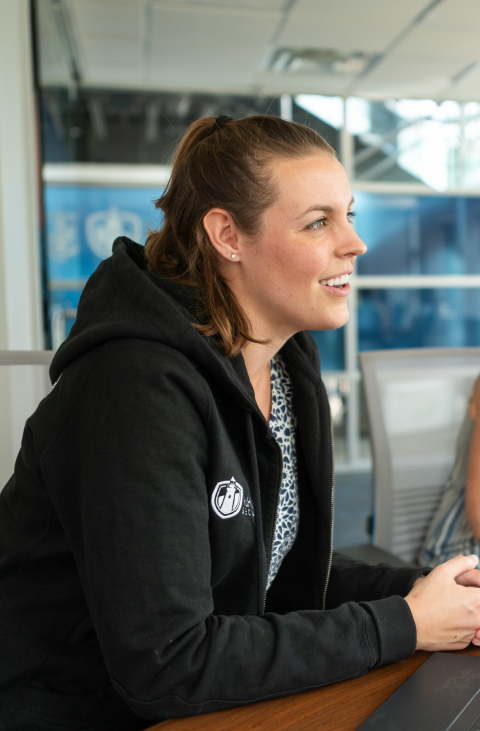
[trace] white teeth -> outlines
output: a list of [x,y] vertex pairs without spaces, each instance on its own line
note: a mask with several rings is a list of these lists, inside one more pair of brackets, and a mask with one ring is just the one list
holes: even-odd
[[340,277],[333,278],[326,280],[325,279],[320,281],[320,284],[324,286],[342,286],[349,282],[349,274],[345,274]]

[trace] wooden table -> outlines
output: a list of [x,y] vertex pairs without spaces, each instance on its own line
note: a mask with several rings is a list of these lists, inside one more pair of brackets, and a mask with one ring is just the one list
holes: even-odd
[[[419,650],[410,658],[372,671],[363,677],[333,684],[316,690],[268,701],[260,702],[234,709],[182,719],[168,720],[151,727],[148,731],[317,731],[321,729],[328,731],[354,731],[365,720],[407,679],[430,657],[431,653]],[[457,654],[480,655],[480,648],[471,646]]]

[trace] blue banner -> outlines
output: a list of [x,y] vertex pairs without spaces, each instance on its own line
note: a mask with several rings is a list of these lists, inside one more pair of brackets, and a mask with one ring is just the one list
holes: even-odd
[[112,244],[116,237],[125,235],[140,243],[144,243],[150,226],[153,230],[161,225],[161,213],[155,209],[153,201],[161,195],[162,189],[139,187],[134,188],[48,184],[45,188],[45,202],[47,229],[47,268],[50,285],[69,280],[80,280],[88,278],[102,260],[110,256]]
[[153,201],[159,198],[162,192],[161,188],[79,185],[47,184],[44,191],[47,237],[47,265],[49,312],[53,347],[57,348],[66,337],[74,321],[79,299],[85,282],[102,260],[110,256],[113,242],[119,236],[124,235],[139,243],[144,244],[149,229],[158,229],[162,223],[162,213],[155,208]]

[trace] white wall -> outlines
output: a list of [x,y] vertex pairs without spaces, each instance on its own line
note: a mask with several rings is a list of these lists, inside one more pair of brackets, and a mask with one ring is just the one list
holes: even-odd
[[42,328],[39,235],[38,147],[36,141],[29,4],[27,0],[0,0],[0,349],[17,350],[42,349],[44,345]]

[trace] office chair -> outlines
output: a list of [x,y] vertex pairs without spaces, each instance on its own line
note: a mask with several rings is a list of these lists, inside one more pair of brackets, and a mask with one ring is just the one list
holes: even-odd
[[20,446],[26,419],[32,414],[43,397],[49,392],[51,385],[48,370],[55,351],[0,351],[0,491],[12,475],[15,462]]
[[374,513],[372,545],[346,548],[339,551],[371,563],[389,562],[395,565],[415,564],[417,555],[432,519],[438,507],[454,460],[457,436],[463,419],[474,382],[480,371],[480,348],[430,348],[374,351],[361,353],[359,357],[365,391],[374,459]]

